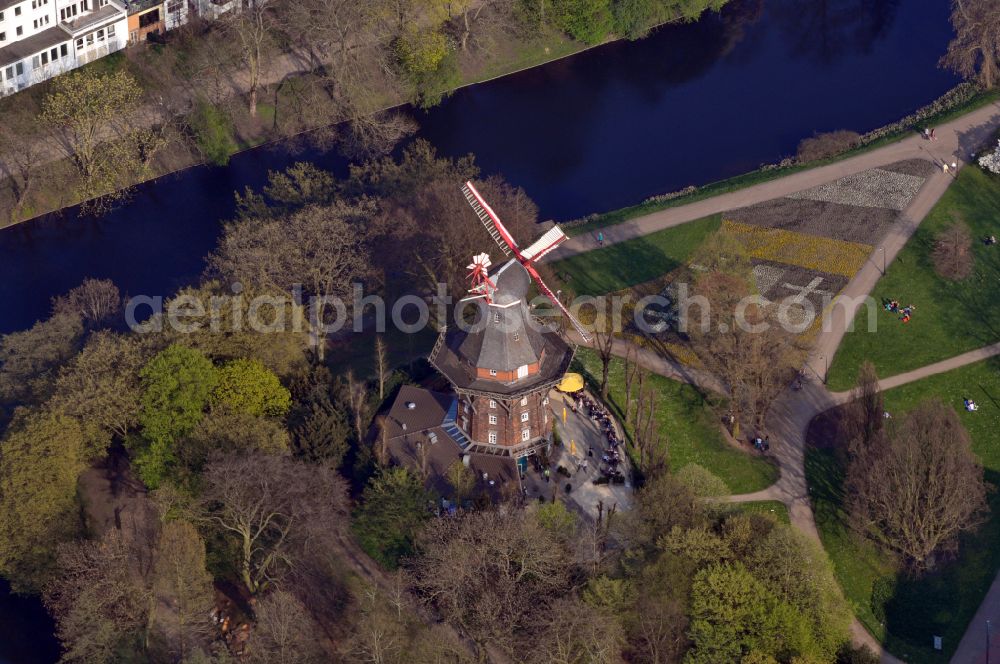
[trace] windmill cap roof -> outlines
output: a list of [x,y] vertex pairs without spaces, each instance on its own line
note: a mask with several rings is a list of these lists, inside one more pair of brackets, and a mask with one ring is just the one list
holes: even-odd
[[496,269],[490,276],[497,288],[493,298],[494,303],[501,305],[508,305],[525,299],[531,284],[531,277],[521,263],[515,259],[511,259]]

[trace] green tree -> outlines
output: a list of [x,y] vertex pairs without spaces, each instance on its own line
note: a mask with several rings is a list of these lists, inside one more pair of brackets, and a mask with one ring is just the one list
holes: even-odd
[[0,401],[15,405],[23,405],[43,401],[49,394],[58,369],[75,355],[79,349],[84,327],[79,316],[59,314],[37,323],[28,330],[8,334],[0,338]]
[[612,31],[614,26],[610,0],[553,0],[553,14],[556,25],[573,38],[588,44],[597,44],[605,40]]
[[271,417],[280,418],[287,414],[291,404],[291,393],[280,382],[277,376],[263,365],[259,360],[241,358],[233,360],[223,365],[218,371],[218,380],[211,397],[212,407],[220,407],[231,412],[251,415],[259,417]]
[[398,567],[400,559],[412,553],[416,533],[430,516],[428,505],[433,502],[433,495],[425,489],[421,480],[404,468],[398,467],[385,470],[372,478],[362,495],[362,502],[356,511],[352,525],[362,547],[381,564],[391,569]]
[[[124,196],[127,188],[143,177],[155,153],[162,144],[162,138],[138,118],[143,92],[137,80],[125,70],[101,75],[97,70],[85,68],[54,78],[49,93],[43,101],[41,120],[79,176],[76,193],[81,200],[102,199],[104,203]],[[103,202],[90,202],[86,205],[97,212],[102,209]]]
[[176,439],[191,432],[202,418],[218,378],[216,368],[200,351],[174,344],[152,358],[140,372],[143,388],[140,421],[147,444],[139,446],[136,463],[140,476],[150,489],[158,486],[174,458],[173,446]]
[[223,166],[227,164],[231,155],[237,151],[238,147],[233,136],[232,123],[222,110],[204,99],[197,102],[188,122],[195,136],[197,145],[203,157],[208,161],[219,166]]
[[79,530],[79,506],[76,492],[77,478],[85,466],[82,451],[85,439],[78,421],[54,412],[26,412],[17,417],[0,444],[0,574],[9,580],[17,592],[36,592],[49,576],[54,561],[56,545],[73,537]]
[[739,663],[743,657],[755,651],[768,654],[778,653],[781,648],[783,628],[791,611],[740,563],[724,563],[709,567],[699,572],[695,577],[691,593],[691,623],[689,636],[694,645],[684,661],[693,664],[710,664]]
[[138,422],[141,392],[139,374],[143,358],[142,348],[136,339],[102,331],[94,334],[80,353],[67,365],[60,370],[54,384],[53,394],[48,403],[51,408],[62,411],[85,424],[88,440],[86,458],[94,458],[103,454],[114,437],[123,440]]

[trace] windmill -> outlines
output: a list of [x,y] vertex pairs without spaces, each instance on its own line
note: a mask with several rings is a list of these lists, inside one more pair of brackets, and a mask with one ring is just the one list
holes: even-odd
[[[527,248],[521,249],[516,241],[502,223],[496,214],[476,189],[470,180],[462,186],[463,194],[491,236],[506,256],[513,256],[525,269],[541,291],[554,305],[560,309],[584,340],[590,342],[591,336],[584,327],[559,300],[543,281],[533,264],[556,248],[568,238],[558,226],[553,226]],[[489,302],[488,280],[479,284],[481,290],[472,292],[483,292]],[[470,275],[474,279],[473,284],[476,289],[475,272]],[[474,259],[470,269],[474,270],[476,264]]]

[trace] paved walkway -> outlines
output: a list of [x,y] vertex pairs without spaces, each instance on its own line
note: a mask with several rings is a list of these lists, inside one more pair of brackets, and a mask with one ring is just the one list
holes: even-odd
[[[762,491],[729,497],[732,502],[779,500],[787,506],[793,526],[819,541],[808,492],[804,463],[806,430],[814,415],[849,400],[850,392],[830,393],[823,384],[830,363],[855,313],[882,275],[883,265],[889,265],[955,177],[940,170],[929,178],[865,265],[848,284],[828,314],[804,370],[807,377],[798,391],[790,388],[777,400],[765,419],[780,470],[779,481]],[[1000,127],[1000,104],[993,103],[936,129],[937,141],[929,142],[918,135],[852,158],[728,194],[651,214],[603,230],[606,244],[614,244],[710,215],[780,197],[855,173],[907,159],[922,158],[938,164],[964,161]],[[952,659],[957,664],[981,661],[985,656],[985,619],[1000,620],[1000,580],[998,576]],[[884,390],[1000,354],[1000,343],[879,382]],[[642,365],[663,375],[702,385],[710,384],[713,378],[642,349],[633,350]],[[881,656],[882,662],[899,663],[855,618],[851,628],[855,645],[866,645]],[[555,260],[597,248],[596,238],[585,235],[570,239],[551,258]],[[622,341],[614,346],[615,355],[625,355],[631,345]]]
[[[670,208],[601,229],[605,245],[614,244],[682,224],[714,214],[770,200],[829,182],[876,167],[914,158],[931,160],[938,164],[965,161],[971,153],[991,137],[992,133],[1000,124],[1000,103],[993,103],[935,129],[938,140],[931,142],[918,135],[827,165],[795,173],[781,178],[682,206]],[[554,261],[598,248],[596,232],[571,238],[548,256],[547,261]],[[939,193],[928,192],[925,200],[934,202],[947,185],[941,186],[949,177],[939,172]],[[912,217],[919,220],[923,215]]]

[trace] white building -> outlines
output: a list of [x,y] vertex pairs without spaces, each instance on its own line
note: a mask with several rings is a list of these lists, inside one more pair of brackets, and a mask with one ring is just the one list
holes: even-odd
[[127,10],[122,0],[0,0],[0,96],[10,94],[119,50],[125,46],[128,38]]

